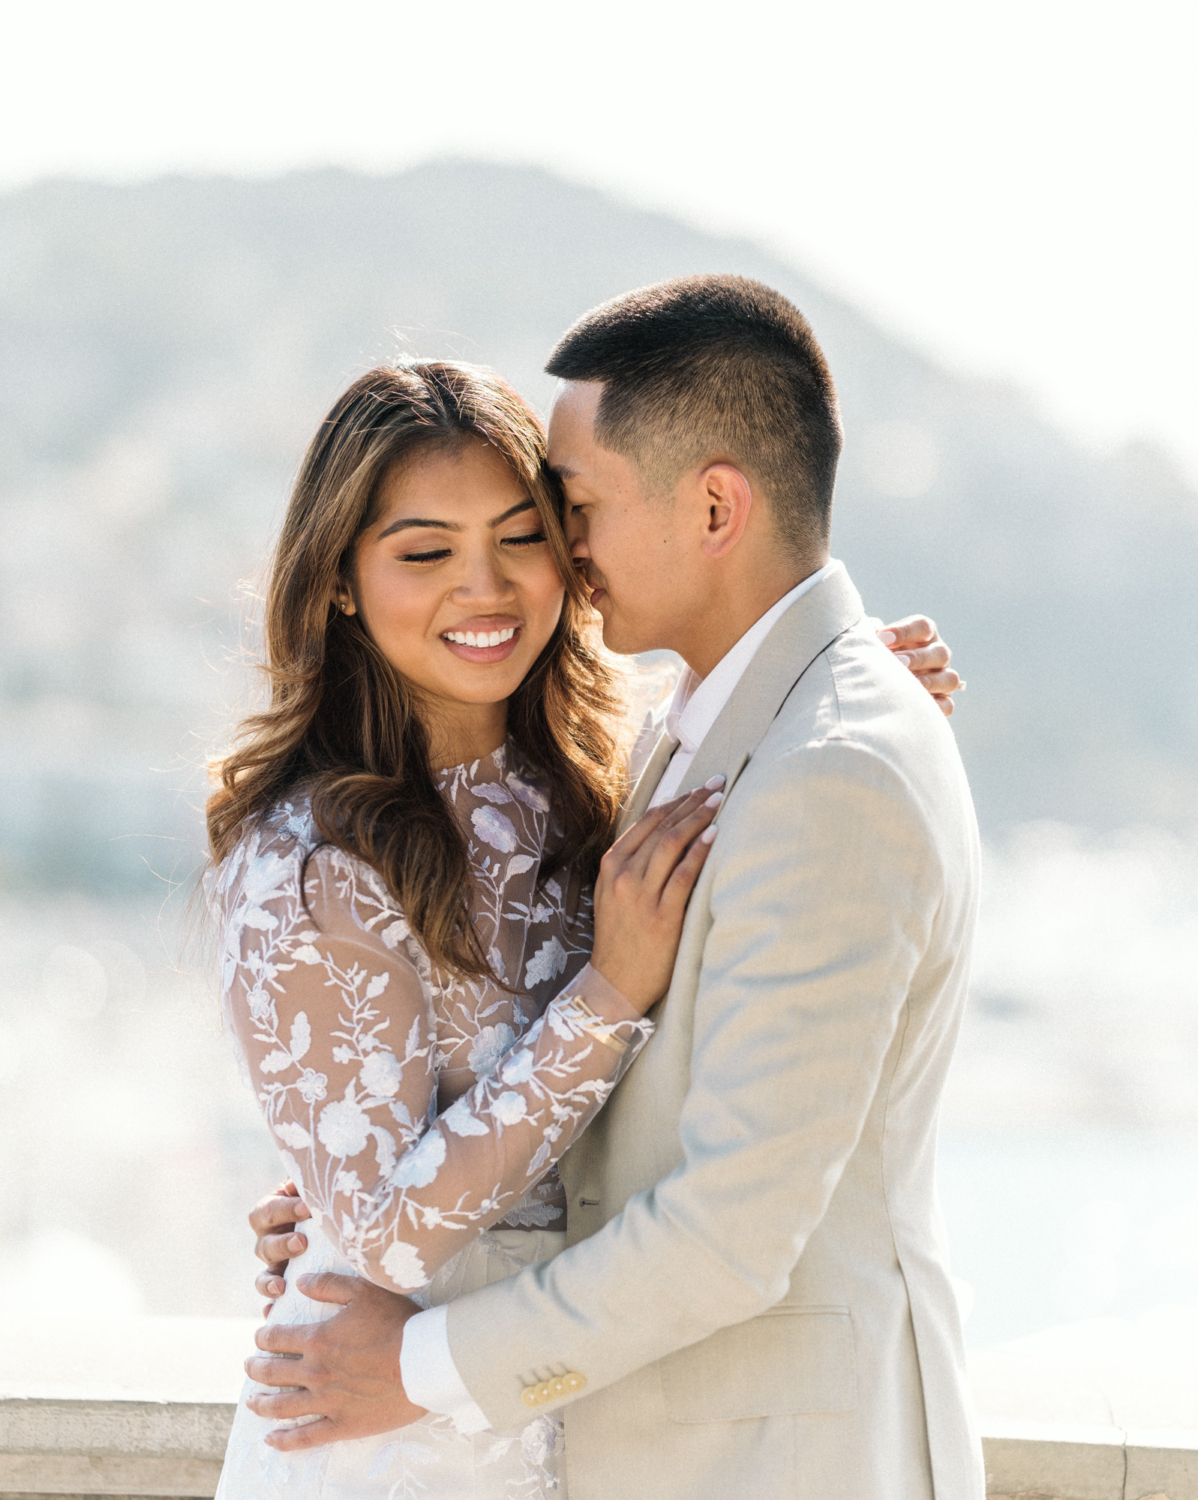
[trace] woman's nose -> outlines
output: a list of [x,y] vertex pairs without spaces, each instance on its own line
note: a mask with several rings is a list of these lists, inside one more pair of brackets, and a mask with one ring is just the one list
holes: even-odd
[[502,555],[493,554],[469,559],[455,592],[472,600],[492,601],[510,598],[514,592],[514,585],[504,565],[505,561]]

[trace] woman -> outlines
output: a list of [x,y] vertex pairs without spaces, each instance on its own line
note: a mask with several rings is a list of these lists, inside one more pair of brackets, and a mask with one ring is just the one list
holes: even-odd
[[[599,860],[610,841],[624,785],[614,678],[593,645],[585,588],[570,562],[536,417],[501,380],[464,367],[436,364],[370,372],[337,402],[308,452],[282,529],[266,608],[270,708],[247,722],[209,804],[212,898],[222,920],[222,984],[226,1015],[266,1116],[311,1216],[307,1251],[289,1264],[282,1318],[313,1321],[335,1310],[301,1297],[293,1278],[320,1268],[352,1271],[432,1305],[502,1277],[562,1247],[565,1206],[554,1163],[592,1118],[653,1030],[644,1014],[667,989],[687,897],[709,848],[719,793],[708,787],[647,816],[621,841],[622,879]],[[251,1386],[237,1411],[220,1496],[534,1496],[561,1490],[559,1422],[540,1416],[516,1432],[461,1439],[446,1420],[431,1416],[397,1434],[286,1454],[272,1448]]]

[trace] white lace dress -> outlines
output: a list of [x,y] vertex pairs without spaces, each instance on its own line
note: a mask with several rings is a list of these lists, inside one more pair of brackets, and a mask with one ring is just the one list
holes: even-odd
[[[285,1164],[311,1210],[308,1252],[288,1267],[288,1290],[272,1316],[291,1323],[332,1316],[337,1308],[307,1300],[291,1283],[316,1268],[351,1271],[431,1305],[510,1274],[562,1247],[566,1207],[554,1163],[591,1120],[652,1030],[587,963],[593,936],[589,895],[584,890],[572,914],[562,878],[537,886],[537,872],[552,829],[548,799],[533,777],[503,748],[489,758],[442,773],[441,787],[468,839],[473,878],[472,920],[497,973],[514,988],[453,978],[434,969],[378,875],[362,862],[318,841],[303,801],[285,803],[237,848],[210,881],[210,896],[222,925],[222,991],[227,1020]],[[227,1452],[219,1500],[384,1500],[528,1500],[565,1492],[560,1422],[542,1415],[516,1431],[460,1437],[448,1419],[430,1416],[398,1433],[282,1455],[261,1440],[277,1423],[254,1417],[242,1396]]]

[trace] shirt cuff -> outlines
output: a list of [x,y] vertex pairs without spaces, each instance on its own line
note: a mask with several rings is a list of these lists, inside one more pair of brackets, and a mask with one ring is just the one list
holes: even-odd
[[415,1315],[405,1324],[400,1353],[400,1367],[404,1388],[409,1400],[431,1412],[450,1417],[460,1435],[469,1436],[489,1428],[490,1423],[470,1394],[462,1380],[450,1351],[447,1329],[447,1306],[441,1305]]

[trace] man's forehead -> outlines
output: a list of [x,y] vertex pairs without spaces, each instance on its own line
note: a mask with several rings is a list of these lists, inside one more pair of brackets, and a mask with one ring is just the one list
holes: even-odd
[[593,423],[603,392],[603,382],[559,380],[552,402],[550,417],[551,424],[556,420],[559,426],[579,424],[588,427]]
[[550,467],[562,481],[580,478],[588,467],[588,459],[594,446],[593,425],[603,387],[598,382],[579,382],[561,381],[555,394],[548,424],[548,459]]

